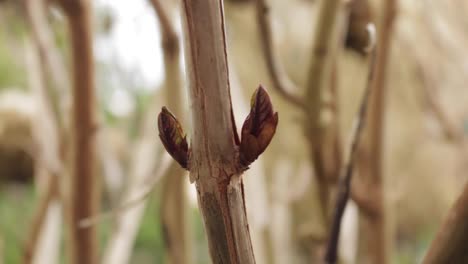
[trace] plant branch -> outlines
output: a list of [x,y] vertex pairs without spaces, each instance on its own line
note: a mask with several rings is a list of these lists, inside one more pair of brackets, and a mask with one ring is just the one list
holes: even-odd
[[351,133],[348,154],[345,164],[342,168],[337,199],[336,201],[335,212],[330,232],[325,258],[325,263],[335,264],[337,261],[337,253],[341,223],[341,222],[351,191],[351,182],[355,164],[357,159],[357,151],[361,137],[362,132],[365,122],[369,101],[369,96],[371,92],[371,84],[374,77],[375,59],[375,52],[373,52],[371,58],[367,83],[357,116],[354,122],[354,125]]
[[186,63],[189,80],[189,88],[192,122],[190,151],[186,150],[186,140],[179,122],[165,107],[157,119],[160,137],[169,153],[178,158],[179,163],[184,164],[188,160],[187,167],[190,171],[190,180],[196,184],[199,204],[208,240],[212,263],[242,263],[251,264],[255,263],[246,214],[245,202],[242,179],[242,173],[266,148],[275,132],[278,119],[278,114],[273,112],[272,105],[267,93],[262,87],[256,90],[252,99],[251,111],[242,128],[242,142],[238,135],[234,120],[230,91],[223,4],[223,0],[207,1],[184,0],[184,27],[186,39]]
[[385,199],[383,181],[384,176],[383,169],[383,145],[385,126],[385,116],[387,71],[389,66],[389,62],[390,52],[393,38],[393,26],[396,15],[396,6],[397,0],[385,0],[382,6],[382,14],[378,29],[377,38],[375,78],[372,83],[372,93],[369,104],[369,110],[366,117],[367,123],[365,134],[366,141],[362,149],[370,158],[361,162],[363,166],[360,175],[367,188],[363,193],[376,194],[371,198],[377,211],[373,214],[364,214],[365,223],[362,234],[363,240],[367,244],[362,246],[367,250],[370,263],[375,263],[384,264],[388,262],[387,256],[388,250],[386,236]]
[[274,47],[274,43],[272,33],[270,13],[270,8],[267,3],[267,0],[257,0],[256,3],[257,20],[260,31],[260,38],[269,74],[273,82],[273,86],[285,100],[289,101],[292,104],[305,111],[307,108],[303,100],[297,96],[292,94],[291,91],[298,91],[298,89],[294,83],[288,78],[287,74],[279,61],[278,54]]
[[321,143],[323,130],[321,121],[322,99],[322,89],[325,78],[325,68],[329,61],[330,54],[329,50],[332,45],[332,34],[338,11],[341,1],[337,0],[329,0],[321,2],[311,53],[311,59],[309,71],[309,78],[307,84],[306,94],[305,98],[308,103],[307,116],[307,120],[303,126],[309,139],[311,162],[313,164],[319,192],[319,199],[323,221],[327,229],[329,222],[329,215],[328,211],[329,203],[329,187],[327,181],[324,165]]
[[464,189],[452,208],[450,210],[444,221],[432,242],[422,263],[425,264],[452,263],[468,263],[468,252],[466,248],[468,241],[468,184],[466,184]]
[[53,174],[49,174],[49,177],[46,190],[44,192],[36,209],[35,210],[35,214],[31,226],[32,227],[28,235],[28,239],[24,247],[23,263],[26,264],[33,263],[33,260],[38,243],[41,231],[44,224],[49,207],[50,203],[54,198],[58,196],[58,175]]
[[73,73],[72,132],[72,156],[71,161],[72,173],[70,182],[70,243],[70,262],[75,264],[82,263],[93,264],[98,262],[98,251],[97,228],[94,226],[84,229],[78,227],[79,220],[96,215],[98,211],[98,197],[97,180],[94,174],[95,154],[95,132],[96,128],[95,113],[94,76],[92,38],[92,9],[90,0],[61,0],[60,3],[69,23],[70,34],[72,49]]
[[[60,139],[60,134],[54,114],[60,119],[59,112],[55,112],[51,110],[50,104],[53,100],[45,85],[45,72],[41,70],[40,53],[40,46],[36,37],[30,39],[26,38],[25,56],[30,90],[36,98],[37,102],[38,110],[41,116],[40,120],[34,119],[32,123],[33,127],[33,137],[38,145],[31,147],[26,147],[26,152],[35,159],[35,170],[39,181],[42,174],[46,175],[45,184],[45,189],[40,192],[40,198],[37,204],[27,237],[24,244],[23,264],[26,264],[41,261],[47,261],[39,258],[45,255],[38,253],[41,249],[39,242],[43,236],[53,240],[59,237],[52,235],[43,229],[47,220],[51,220],[48,217],[51,208],[50,203],[59,197],[59,176],[63,173],[62,160],[59,149]],[[41,1],[25,1],[25,8],[29,15],[27,16],[35,16],[30,13],[41,12]],[[55,257],[52,254],[50,259]],[[30,19],[29,23],[34,23]]]
[[24,0],[26,15],[32,31],[33,38],[37,45],[41,62],[44,67],[44,76],[48,76],[54,88],[55,89],[47,89],[48,102],[52,107],[52,112],[60,133],[64,133],[65,127],[62,114],[63,109],[63,102],[65,98],[64,94],[68,92],[69,82],[68,74],[65,70],[66,68],[60,58],[59,52],[54,42],[54,37],[48,25],[46,16],[47,4],[45,0]]

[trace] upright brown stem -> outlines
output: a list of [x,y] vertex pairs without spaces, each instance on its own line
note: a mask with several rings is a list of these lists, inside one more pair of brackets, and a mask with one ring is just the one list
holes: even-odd
[[368,122],[368,128],[366,132],[367,148],[369,160],[366,161],[363,175],[366,179],[367,185],[370,189],[364,193],[375,194],[369,198],[375,202],[377,211],[372,214],[363,214],[365,230],[366,242],[363,246],[368,253],[370,258],[369,263],[380,263],[385,264],[387,261],[385,213],[383,190],[383,145],[385,114],[384,110],[386,104],[385,93],[386,75],[392,37],[392,28],[396,10],[396,0],[386,0],[383,6],[383,14],[378,33],[375,76],[373,84],[373,92],[370,101],[370,109],[367,116]]
[[312,164],[314,164],[315,174],[317,179],[322,216],[324,220],[324,224],[328,227],[329,219],[329,214],[328,210],[329,204],[329,187],[327,183],[321,150],[322,128],[320,116],[322,103],[322,89],[325,78],[325,66],[329,60],[333,28],[341,1],[337,0],[326,0],[321,3],[317,25],[311,51],[311,62],[309,72],[309,76],[306,93],[306,98],[308,107],[307,116],[308,120],[305,124],[305,134],[309,137],[310,145],[310,152]]
[[[242,171],[265,149],[274,133],[278,118],[274,113],[268,96],[263,88],[258,89],[254,96],[252,109],[242,128],[242,142],[238,136],[235,125],[230,95],[223,3],[221,0],[207,1],[184,0],[186,44],[186,61],[190,84],[189,88],[192,123],[191,149],[188,153],[182,131],[176,119],[164,109],[159,118],[160,137],[171,155],[177,159],[182,166],[187,166],[190,170],[190,179],[196,183],[199,204],[202,214],[207,235],[210,252],[213,263],[255,263],[247,221],[242,180]],[[188,156],[190,160],[186,163]]]
[[91,5],[90,0],[62,0],[61,4],[68,18],[72,48],[73,72],[73,78],[72,149],[72,173],[70,181],[70,217],[71,263],[86,263],[92,264],[98,262],[98,247],[96,229],[94,225],[87,228],[79,228],[78,224],[80,220],[97,215],[98,211],[98,192],[96,184],[97,180],[94,176],[95,155],[94,146],[96,125],[95,115],[94,75],[92,42]]

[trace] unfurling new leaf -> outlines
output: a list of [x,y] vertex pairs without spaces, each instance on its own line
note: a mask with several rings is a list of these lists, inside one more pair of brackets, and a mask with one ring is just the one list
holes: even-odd
[[189,152],[187,140],[183,130],[179,122],[173,114],[165,107],[163,107],[161,112],[158,117],[158,122],[159,136],[164,146],[167,151],[183,168],[188,169],[188,160]]
[[246,167],[256,160],[260,154],[262,154],[269,144],[275,133],[278,122],[278,113],[273,111],[273,107],[268,94],[264,88],[260,85],[253,95],[251,101],[251,109],[249,114],[244,122],[241,133],[240,154],[240,160],[241,166]]

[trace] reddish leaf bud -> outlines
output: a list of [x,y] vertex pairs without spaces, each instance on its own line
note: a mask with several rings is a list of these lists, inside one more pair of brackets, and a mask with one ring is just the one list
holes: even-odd
[[241,133],[240,154],[240,162],[243,167],[247,167],[263,153],[269,144],[275,133],[278,122],[278,113],[273,111],[273,107],[268,94],[264,88],[260,85],[253,95],[251,101],[251,109],[249,114],[244,122]]
[[173,114],[165,107],[163,107],[161,112],[158,117],[158,122],[159,136],[164,146],[167,151],[183,168],[188,169],[188,144],[183,130],[179,122]]

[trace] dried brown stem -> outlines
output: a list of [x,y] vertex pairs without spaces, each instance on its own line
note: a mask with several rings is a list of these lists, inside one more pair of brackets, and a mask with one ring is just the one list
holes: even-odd
[[369,263],[387,263],[387,245],[385,233],[385,211],[383,189],[383,145],[386,98],[385,100],[386,82],[386,74],[388,66],[388,59],[390,55],[390,49],[392,41],[393,23],[396,13],[396,0],[385,0],[383,7],[383,12],[377,37],[377,41],[375,77],[372,83],[372,94],[369,104],[369,111],[366,118],[368,125],[365,134],[366,142],[364,149],[368,155],[369,159],[365,161],[361,176],[369,189],[364,192],[375,195],[372,199],[376,205],[377,211],[373,214],[363,214],[364,220],[364,230],[362,238],[366,240],[366,244],[362,245],[370,258]]
[[297,96],[292,94],[291,91],[298,91],[298,89],[292,81],[288,78],[287,74],[279,61],[278,55],[274,47],[274,43],[272,34],[270,14],[270,8],[267,3],[267,0],[257,0],[256,3],[257,20],[260,31],[261,43],[269,74],[272,79],[274,88],[281,94],[283,98],[302,110],[306,111],[306,106],[303,100]]
[[[183,0],[184,9],[186,41],[187,45],[186,54],[187,70],[190,82],[189,89],[190,94],[192,121],[191,152],[189,164],[191,181],[195,181],[198,194],[198,199],[207,235],[210,252],[213,263],[255,263],[250,237],[246,214],[242,178],[242,169],[239,158],[239,146],[240,142],[234,122],[229,83],[223,4],[222,0],[210,1]],[[263,104],[269,100],[265,91],[257,91],[253,101],[266,107],[264,112],[251,111],[250,115],[244,124],[243,134],[248,135],[247,139],[258,144],[257,148],[251,149],[261,153],[265,142],[269,141],[268,136],[272,136],[269,124],[271,115],[271,104]],[[248,155],[249,159],[255,156]]]
[[327,175],[328,181],[331,183],[336,183],[338,179],[339,175],[339,170],[342,163],[342,141],[340,133],[340,109],[339,105],[338,84],[338,66],[336,54],[333,59],[332,72],[331,71],[330,92],[331,96],[330,105],[330,109],[332,113],[333,118],[327,129],[327,133],[330,133],[331,137],[331,145],[330,143],[331,153],[330,162],[328,162]]
[[468,241],[468,184],[466,184],[461,194],[454,205],[450,210],[444,221],[432,242],[426,255],[423,261],[424,264],[453,263],[468,263],[468,252],[466,248]]
[[72,173],[70,181],[70,227],[70,263],[83,263],[93,264],[98,262],[97,228],[93,226],[83,229],[78,226],[79,221],[98,214],[98,199],[97,180],[94,176],[95,153],[94,149],[95,133],[96,126],[95,115],[94,76],[92,40],[91,9],[91,2],[87,0],[61,0],[62,7],[68,19],[72,48],[73,72],[73,82],[72,145]]
[[331,46],[332,34],[338,11],[341,1],[337,0],[328,0],[321,2],[318,19],[312,46],[311,57],[306,93],[306,99],[308,103],[307,118],[304,127],[310,143],[310,152],[312,164],[314,165],[315,174],[317,181],[319,193],[319,199],[323,221],[326,227],[328,227],[329,221],[329,187],[326,178],[321,144],[322,140],[322,127],[320,115],[322,107],[322,89],[325,78],[325,67],[329,61],[330,54],[329,50]]
[[337,196],[335,208],[335,213],[332,222],[325,258],[325,262],[328,263],[333,264],[337,262],[337,253],[341,223],[341,222],[351,191],[351,182],[355,164],[357,159],[357,151],[361,137],[362,132],[365,122],[369,99],[369,96],[371,92],[371,84],[374,75],[375,61],[375,51],[371,57],[369,69],[369,74],[367,84],[353,128],[351,132],[350,141],[347,157],[344,165],[342,166],[338,193]]

